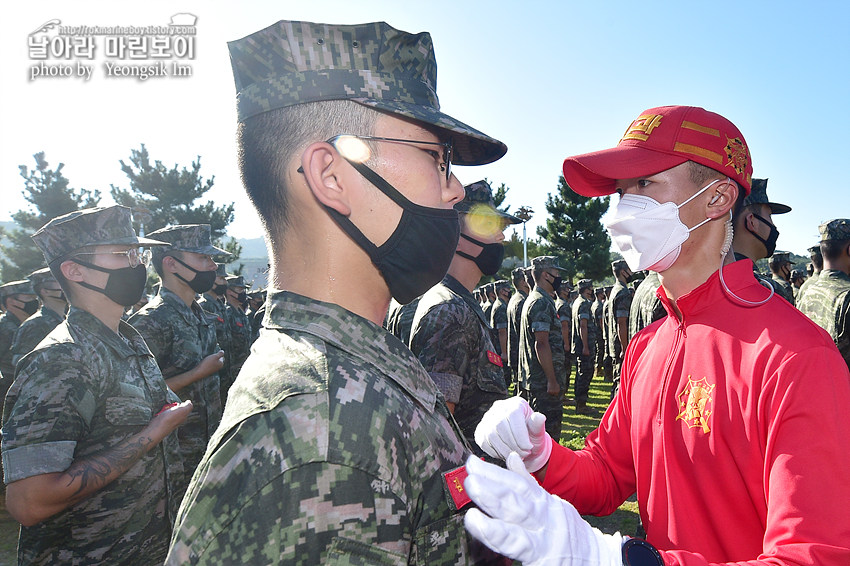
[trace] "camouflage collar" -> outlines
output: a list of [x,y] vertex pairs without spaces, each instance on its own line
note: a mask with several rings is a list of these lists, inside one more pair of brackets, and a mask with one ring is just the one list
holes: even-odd
[[540,295],[553,304],[554,304],[554,299],[545,291],[543,290],[538,286],[536,284],[532,292]]
[[69,311],[67,321],[69,325],[83,330],[95,336],[102,343],[124,358],[139,354],[149,354],[148,349],[141,335],[131,326],[122,320],[119,324],[119,332],[129,341],[129,345],[91,313],[82,309],[72,306]]
[[59,324],[65,319],[64,315],[57,312],[49,307],[45,304],[42,304],[37,314],[27,320],[30,320],[36,316],[40,316],[45,318],[51,321],[51,322],[56,321],[55,324]]
[[478,317],[486,329],[489,329],[490,327],[483,310],[481,306],[468,289],[467,289],[452,276],[447,274],[441,283],[461,298],[472,310]]
[[159,295],[163,302],[167,303],[172,306],[189,325],[193,326],[197,325],[199,321],[204,321],[207,319],[201,315],[203,311],[195,299],[191,305],[187,305],[177,294],[163,286],[160,288]]
[[337,348],[369,364],[394,381],[420,402],[429,413],[434,410],[437,397],[436,386],[418,360],[406,346],[380,326],[337,305],[319,301],[290,292],[270,289],[267,304],[268,311],[263,324],[270,329],[299,331],[314,335]]

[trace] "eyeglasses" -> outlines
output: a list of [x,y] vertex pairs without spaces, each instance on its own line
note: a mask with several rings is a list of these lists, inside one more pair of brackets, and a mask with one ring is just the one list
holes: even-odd
[[364,162],[368,159],[368,148],[357,147],[351,142],[359,140],[382,141],[392,143],[410,144],[416,146],[417,144],[439,146],[443,148],[442,156],[436,152],[419,147],[419,149],[433,155],[441,173],[445,173],[446,180],[449,181],[451,174],[451,163],[453,152],[453,141],[438,142],[411,140],[350,134],[343,134],[334,136],[326,141],[334,146],[345,156],[356,161]]
[[140,265],[149,266],[151,261],[152,253],[150,249],[146,249],[142,252],[139,252],[137,248],[131,248],[126,251],[102,252],[86,252],[73,254],[76,256],[91,255],[117,255],[126,256],[130,267],[135,268]]

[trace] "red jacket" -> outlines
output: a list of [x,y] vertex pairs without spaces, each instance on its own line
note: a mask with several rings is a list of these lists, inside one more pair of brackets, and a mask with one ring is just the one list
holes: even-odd
[[[850,566],[850,375],[830,336],[778,295],[759,307],[744,307],[724,293],[716,271],[704,284],[676,301],[683,318],[679,321],[662,289],[658,291],[669,314],[634,337],[627,347],[620,392],[580,452],[555,445],[542,486],[573,503],[581,514],[610,514],[631,494],[636,492],[648,541],[660,549],[668,565],[697,565],[743,561],[749,564]],[[726,266],[723,278],[736,295],[754,302],[766,297],[768,292],[755,280],[749,259]]]

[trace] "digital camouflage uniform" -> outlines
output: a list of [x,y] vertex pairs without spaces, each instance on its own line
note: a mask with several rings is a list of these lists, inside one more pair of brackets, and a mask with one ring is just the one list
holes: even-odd
[[[214,322],[214,315],[207,313],[194,301],[191,306],[186,305],[180,297],[162,286],[157,296],[138,312],[131,317],[130,322],[144,337],[166,379],[193,369],[207,356],[218,351]],[[192,400],[193,408],[186,421],[177,429],[185,466],[189,477],[201,458],[208,442],[220,421],[222,408],[218,374],[213,374],[190,384],[176,393],[183,400]]]
[[224,401],[226,388],[231,384],[235,376],[232,371],[231,359],[232,341],[229,322],[227,315],[227,306],[223,300],[220,300],[209,293],[205,293],[197,300],[200,307],[212,315],[211,319],[215,328],[216,336],[216,340],[220,348],[225,354],[223,367],[219,372],[220,387],[222,402]]
[[411,351],[382,328],[338,306],[282,291],[271,291],[265,328],[232,388],[222,423],[193,479],[180,510],[167,564],[200,564],[229,566],[235,564],[466,564],[472,562],[471,548],[481,548],[465,534],[461,513],[455,507],[442,474],[463,465],[470,452],[435,385]]
[[535,332],[542,331],[547,332],[555,376],[563,393],[566,387],[565,355],[560,322],[556,310],[555,303],[548,293],[535,286],[524,303],[521,315],[519,346],[519,362],[521,382],[528,396],[528,401],[533,410],[546,415],[546,430],[555,441],[559,442],[563,412],[563,395],[549,395],[547,391],[548,381],[543,369],[539,362],[535,348]]
[[[4,395],[14,378],[14,369],[12,347],[16,333],[22,322],[8,310],[0,315],[0,381],[0,394],[0,406]],[[0,287],[0,298],[4,299],[16,295],[34,295],[30,280],[21,280],[7,283]]]
[[231,370],[230,377],[221,385],[222,395],[222,402],[226,400],[227,392],[241,369],[245,361],[248,357],[252,343],[252,330],[250,321],[248,315],[242,310],[227,304],[226,314],[231,340]]
[[623,346],[620,341],[618,333],[618,318],[622,317],[628,319],[632,302],[632,294],[628,287],[618,280],[614,284],[607,303],[605,324],[607,328],[607,341],[608,353],[612,361],[613,377],[612,398],[619,386],[623,351]]
[[386,320],[384,326],[388,331],[405,344],[409,344],[413,320],[420,298],[416,298],[409,303],[402,305],[393,299],[390,304]]
[[[577,361],[575,388],[575,398],[577,406],[581,404],[586,404],[588,398],[590,383],[593,377],[596,342],[599,331],[595,319],[592,315],[591,310],[592,301],[584,298],[579,291],[579,295],[572,304],[572,352]],[[583,355],[583,344],[580,329],[580,320],[587,320],[587,337],[590,355]]]
[[507,306],[508,332],[507,340],[508,360],[511,376],[511,380],[516,383],[517,393],[520,390],[518,377],[519,373],[519,340],[522,309],[528,294],[516,289],[510,298]]
[[[74,460],[92,456],[118,444],[143,429],[165,404],[179,400],[167,387],[141,335],[123,321],[118,328],[123,340],[87,311],[71,308],[67,321],[56,328],[37,350],[21,359],[16,380],[5,401],[2,435],[3,461],[6,484],[36,475],[65,471]],[[172,523],[182,495],[183,467],[176,436],[173,432],[118,478],[88,498],[31,527],[21,527],[18,549],[18,564],[160,564],[165,558]]]
[[[791,305],[795,305],[795,299],[792,284],[780,276],[773,274],[770,279],[771,283],[774,288],[776,293],[786,299]],[[789,252],[780,252],[776,251],[771,257],[771,261],[778,261],[780,265],[788,264],[795,265],[790,260],[790,256]]]
[[564,323],[566,323],[568,329],[570,329],[570,335],[566,337],[567,341],[564,342],[565,354],[565,380],[564,395],[565,399],[571,383],[572,360],[573,356],[571,350],[570,344],[571,336],[571,307],[569,302],[556,294],[555,305],[557,314],[562,327],[562,339],[564,339],[563,333]]
[[13,366],[16,366],[22,357],[31,351],[55,328],[64,320],[65,316],[44,305],[42,305],[38,312],[20,324],[16,333],[13,344],[11,348]]
[[591,304],[591,312],[597,331],[594,335],[594,362],[597,369],[604,369],[607,356],[606,350],[604,346],[604,338],[603,334],[604,322],[603,310],[607,301],[596,298],[596,290],[594,290],[594,299]]
[[660,279],[657,272],[650,271],[644,279],[638,286],[632,299],[629,316],[629,337],[630,339],[647,325],[668,315],[667,314],[661,302],[656,295],[656,292],[660,286]]
[[[829,333],[845,361],[850,369],[850,276],[841,271],[830,269],[823,269],[815,282],[808,287],[805,295],[798,306],[799,310]],[[823,240],[850,240],[850,219],[837,219],[823,224],[819,228]]]
[[491,339],[492,334],[480,306],[469,291],[450,275],[446,275],[441,283],[433,287],[421,297],[412,326],[410,347],[447,401],[455,404],[453,415],[466,439],[478,456],[484,456],[474,439],[475,428],[494,401],[508,397],[502,369],[502,361]]

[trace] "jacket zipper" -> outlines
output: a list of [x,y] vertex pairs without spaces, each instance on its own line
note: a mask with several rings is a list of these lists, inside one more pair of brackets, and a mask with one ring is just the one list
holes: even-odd
[[663,384],[658,406],[658,412],[656,422],[661,424],[663,407],[666,397],[671,375],[672,368],[680,350],[681,343],[686,337],[684,320],[682,318],[677,327],[673,344],[667,361],[665,367],[663,375]]

